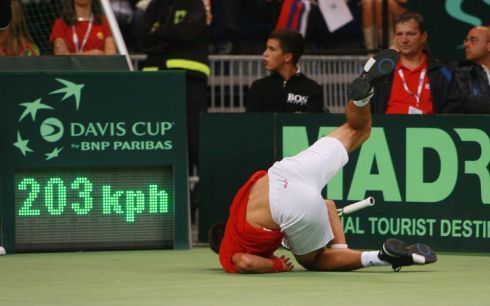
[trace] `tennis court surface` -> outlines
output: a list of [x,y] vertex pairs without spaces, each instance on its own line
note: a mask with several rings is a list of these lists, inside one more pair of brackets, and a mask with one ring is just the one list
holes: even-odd
[[[370,305],[490,305],[490,256],[483,254],[440,254],[438,263],[432,265],[406,267],[396,274],[388,267],[369,268],[352,272],[308,272],[296,264],[293,272],[255,275],[227,274],[221,270],[216,255],[206,247],[198,247],[191,250],[180,251],[166,250],[19,254],[0,256],[0,305],[168,305]],[[286,250],[276,254],[289,254]]]

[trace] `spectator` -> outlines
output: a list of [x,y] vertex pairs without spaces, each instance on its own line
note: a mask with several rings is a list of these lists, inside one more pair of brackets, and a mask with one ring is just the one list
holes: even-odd
[[6,38],[8,31],[9,24],[11,20],[11,9],[10,0],[0,0],[0,45],[2,44],[4,39]]
[[16,0],[11,1],[11,8],[12,16],[8,34],[5,39],[4,43],[0,47],[0,56],[36,56],[40,54],[39,49],[33,41],[28,30],[23,9],[21,4]]
[[[163,0],[153,0],[146,9],[140,33],[140,48],[149,55],[142,64],[143,70],[177,69],[186,71],[186,88],[187,122],[189,153],[189,169],[191,173],[198,168],[199,130],[199,112],[207,112],[207,79],[210,74],[210,68],[208,64],[208,34],[206,10],[204,0],[187,0],[183,1]],[[192,209],[194,210],[196,204],[191,200]]]
[[[362,12],[362,22],[365,46],[367,50],[372,50],[381,47],[383,43],[383,25],[382,0],[361,0]],[[388,0],[388,29],[389,31],[388,36],[389,40],[388,44],[392,46],[393,40],[393,24],[395,19],[400,15],[406,11],[404,6],[407,0]]]
[[374,96],[372,100],[372,112],[380,114],[422,114],[445,113],[455,113],[462,112],[462,103],[461,92],[453,75],[452,69],[429,55],[424,49],[428,39],[428,35],[425,29],[423,17],[415,13],[404,13],[395,22],[395,29],[394,46],[400,51],[400,59],[395,68],[395,72],[389,78],[375,86]]
[[116,46],[109,26],[106,18],[103,14],[98,1],[96,0],[67,0],[63,2],[63,10],[60,18],[55,21],[50,38],[54,46],[54,55],[112,55],[116,53]]
[[464,112],[476,114],[490,114],[490,27],[486,26],[478,26],[472,28],[468,33],[464,41],[465,53],[466,60],[472,62],[469,66],[458,69],[456,75],[460,86],[463,92],[464,100]]
[[300,33],[286,29],[278,29],[271,32],[266,43],[266,49],[263,54],[265,68],[272,73],[268,76],[253,82],[248,93],[247,108],[247,112],[324,112],[323,92],[322,88],[319,84],[305,76],[301,71],[297,63],[304,50],[304,38]]

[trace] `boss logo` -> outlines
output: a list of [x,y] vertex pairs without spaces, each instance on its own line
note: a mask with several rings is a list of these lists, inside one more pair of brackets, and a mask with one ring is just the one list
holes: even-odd
[[308,96],[296,95],[292,93],[289,93],[288,96],[287,103],[290,103],[300,105],[306,105],[308,101]]

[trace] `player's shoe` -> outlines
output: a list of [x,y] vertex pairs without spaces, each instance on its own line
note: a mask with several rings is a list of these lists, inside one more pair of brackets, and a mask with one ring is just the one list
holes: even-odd
[[434,251],[427,245],[418,243],[407,247],[403,241],[391,238],[385,241],[378,255],[380,259],[390,263],[393,269],[397,272],[404,266],[429,264],[437,261],[437,257]]
[[420,243],[416,243],[407,247],[412,253],[417,255],[422,256],[425,258],[425,264],[428,264],[433,263],[437,261],[437,256],[436,254],[428,245]]
[[385,77],[393,72],[400,56],[398,51],[391,49],[387,49],[380,52],[369,59],[366,63],[363,69],[363,73],[350,84],[348,88],[348,95],[349,99],[356,101],[364,99],[369,96],[371,89]]

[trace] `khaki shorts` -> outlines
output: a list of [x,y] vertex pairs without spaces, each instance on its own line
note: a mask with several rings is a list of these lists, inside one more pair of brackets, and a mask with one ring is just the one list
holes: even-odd
[[292,157],[285,158],[275,164],[268,170],[269,180],[269,199],[272,218],[280,227],[287,239],[292,252],[297,255],[304,255],[326,246],[329,241],[334,238],[328,217],[328,212],[321,193],[322,190],[328,182],[348,161],[348,155],[345,148],[339,140],[329,137],[323,137],[317,141],[309,148]]

